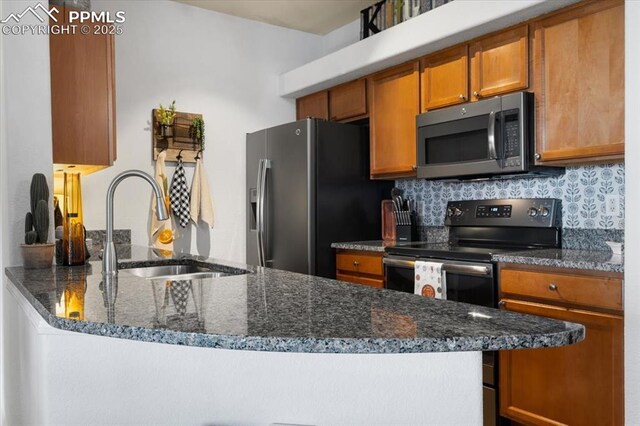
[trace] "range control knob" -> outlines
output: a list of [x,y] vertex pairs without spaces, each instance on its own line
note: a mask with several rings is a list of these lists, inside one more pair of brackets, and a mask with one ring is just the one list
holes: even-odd
[[461,216],[463,212],[460,209],[456,208],[454,210],[455,216]]
[[454,214],[454,210],[451,208],[447,208],[447,212],[446,213],[447,217],[452,217]]
[[538,214],[538,209],[537,209],[534,207],[530,207],[528,210],[528,216],[532,217],[536,217]]
[[540,215],[543,217],[548,217],[550,213],[550,211],[549,209],[545,207],[541,207],[540,211]]

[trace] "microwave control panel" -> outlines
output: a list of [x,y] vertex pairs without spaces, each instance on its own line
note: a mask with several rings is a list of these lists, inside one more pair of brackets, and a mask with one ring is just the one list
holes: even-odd
[[515,157],[519,157],[521,153],[520,149],[522,145],[520,139],[519,110],[517,109],[513,109],[511,110],[503,111],[504,129],[504,157],[508,159]]

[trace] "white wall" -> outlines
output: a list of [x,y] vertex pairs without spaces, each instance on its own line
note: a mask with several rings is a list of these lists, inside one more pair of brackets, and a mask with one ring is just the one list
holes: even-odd
[[[52,160],[49,61],[49,44],[47,36],[39,35],[1,36],[0,129],[0,237],[1,241],[0,256],[1,283],[5,282],[4,267],[22,263],[18,246],[24,241],[24,215],[29,209],[29,187],[32,174],[40,172],[49,177],[49,183],[51,187]],[[0,16],[4,17],[12,12],[21,12],[28,6],[33,6],[33,1],[21,1],[0,2]],[[25,17],[20,23],[40,24],[34,17]],[[2,398],[2,416],[4,416],[4,398]],[[4,303],[0,294],[0,306]],[[4,379],[1,388],[4,395]],[[5,311],[2,307],[3,316]]]
[[[116,36],[116,87],[118,158],[114,166],[86,177],[83,181],[83,202],[85,222],[88,229],[105,229],[105,194],[109,182],[119,171],[134,168],[152,173],[150,120],[151,110],[163,102],[165,106],[175,98],[177,110],[204,114],[206,137],[205,165],[214,201],[215,225],[209,234],[205,227],[186,233],[183,242],[175,246],[188,252],[188,242],[193,241],[192,250],[197,249],[201,254],[243,262],[245,254],[245,134],[269,126],[295,120],[295,102],[280,98],[277,93],[279,74],[309,61],[321,54],[321,37],[204,10],[170,1],[123,2],[102,0],[91,2],[94,10],[124,10],[127,16],[123,34]],[[118,186],[115,203],[115,227],[132,229],[132,239],[135,244],[146,244],[150,187],[140,180],[131,179]],[[189,181],[193,169],[190,165],[187,171]]]
[[323,56],[338,50],[342,48],[357,42],[360,40],[360,19],[358,19],[325,35],[322,39],[322,52]]
[[625,196],[627,213],[625,227],[625,239],[627,243],[625,247],[625,390],[625,409],[626,425],[640,425],[640,363],[638,357],[640,350],[640,265],[637,261],[640,257],[640,247],[637,243],[640,239],[640,222],[635,214],[640,208],[640,174],[640,147],[637,143],[640,139],[640,123],[636,117],[640,109],[640,99],[637,95],[640,91],[640,26],[640,2],[628,0],[625,3],[625,156],[626,164],[637,167],[626,167],[625,179],[627,183]]
[[[3,75],[5,86],[3,91],[6,101],[4,130],[6,141],[6,174],[8,178],[6,199],[8,208],[4,239],[7,252],[5,260],[10,264],[22,263],[18,247],[24,240],[24,219],[26,212],[30,210],[29,191],[31,176],[35,173],[44,173],[48,178],[50,189],[52,185],[51,107],[50,102],[49,51],[48,35],[11,35],[3,37]],[[3,13],[21,12],[27,7],[33,5],[33,1],[17,1],[3,2]],[[20,23],[40,24],[35,18],[27,16]]]
[[[4,237],[6,230],[7,207],[6,196],[7,190],[6,183],[6,130],[5,125],[6,121],[5,116],[4,65],[4,36],[0,33],[0,283],[4,284],[4,268],[6,263],[4,257],[8,253],[4,246],[8,243]],[[4,381],[4,336],[3,327],[0,327],[0,425],[5,424]],[[0,320],[4,320],[3,298],[4,291],[0,287]],[[0,17],[4,17],[4,2],[0,2]]]

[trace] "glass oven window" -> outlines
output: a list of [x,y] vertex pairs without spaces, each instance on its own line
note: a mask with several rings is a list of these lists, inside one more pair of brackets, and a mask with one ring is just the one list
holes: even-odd
[[488,307],[495,307],[495,301],[493,277],[481,277],[457,274],[451,273],[447,273],[446,279],[447,293],[447,299],[466,303]]

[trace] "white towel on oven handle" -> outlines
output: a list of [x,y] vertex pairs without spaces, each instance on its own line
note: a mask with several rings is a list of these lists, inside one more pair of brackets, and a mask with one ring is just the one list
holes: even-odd
[[438,299],[446,299],[446,274],[443,268],[443,263],[438,262],[420,261],[415,261],[414,270],[415,283],[414,290],[415,294]]

